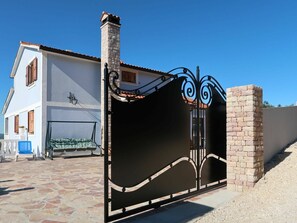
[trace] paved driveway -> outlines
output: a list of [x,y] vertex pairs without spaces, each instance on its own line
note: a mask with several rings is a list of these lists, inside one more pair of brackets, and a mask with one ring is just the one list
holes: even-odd
[[53,160],[33,161],[22,158],[17,162],[12,161],[8,162],[0,163],[0,222],[6,223],[11,222],[15,223],[36,222],[48,223],[49,222],[103,222],[103,157],[82,157],[78,158],[73,158],[69,159],[57,158]]
[[[86,156],[87,157],[70,158],[66,159],[62,158],[56,158],[52,161],[48,160],[33,161],[20,158],[18,162],[13,161],[0,163],[0,223],[24,223],[28,222],[49,223],[67,222],[76,223],[90,223],[94,222],[99,223],[103,223],[103,157],[98,156],[94,157]],[[224,188],[214,191],[171,205],[134,217],[118,222],[149,223],[153,223],[157,222],[170,223],[193,222],[198,218],[236,196],[236,193],[229,192]]]

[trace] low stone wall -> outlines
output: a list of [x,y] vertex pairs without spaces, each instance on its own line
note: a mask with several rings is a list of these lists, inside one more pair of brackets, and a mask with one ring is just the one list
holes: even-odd
[[263,115],[264,137],[264,158],[265,162],[270,161],[272,157],[297,139],[297,106],[292,107],[270,108],[263,109]]

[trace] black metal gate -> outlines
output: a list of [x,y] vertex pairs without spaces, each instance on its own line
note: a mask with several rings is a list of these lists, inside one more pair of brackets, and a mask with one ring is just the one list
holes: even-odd
[[[119,75],[114,71],[109,72],[106,64],[105,69],[105,118],[104,141],[105,156],[104,169],[104,182],[105,222],[111,221],[179,200],[215,187],[221,186],[226,183],[226,113],[225,92],[216,80],[210,76],[199,77],[199,68],[196,76],[188,69],[183,67],[174,69],[153,81],[139,88],[131,90],[120,89],[117,85]],[[108,100],[108,88],[111,93],[111,101]],[[109,130],[109,122],[113,123]],[[109,144],[109,153],[107,150]]]

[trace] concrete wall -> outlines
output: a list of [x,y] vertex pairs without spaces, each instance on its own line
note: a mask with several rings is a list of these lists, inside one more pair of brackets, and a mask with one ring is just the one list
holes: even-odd
[[297,106],[292,107],[270,108],[263,109],[263,114],[264,118],[263,122],[264,128],[264,152],[265,162],[268,162],[272,157],[283,149],[289,144],[297,139]]

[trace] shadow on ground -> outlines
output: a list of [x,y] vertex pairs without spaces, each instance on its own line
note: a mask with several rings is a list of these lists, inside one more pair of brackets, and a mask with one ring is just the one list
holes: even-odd
[[167,223],[185,223],[202,216],[207,213],[213,210],[213,208],[211,207],[195,203],[186,201],[187,202],[179,202],[175,204],[169,205],[135,216],[127,218],[123,220],[116,221],[116,223],[148,223],[152,222]]
[[103,157],[103,155],[97,154],[91,154],[93,155],[87,154],[88,155],[80,154],[81,155],[69,154],[71,155],[66,155],[56,156],[53,158],[59,158],[70,159],[85,158],[94,157],[99,157],[97,156],[102,157]]
[[286,149],[287,149],[294,144],[297,143],[297,139],[291,142],[292,143],[287,144],[287,146],[272,158],[272,160],[265,164],[265,168],[264,170],[265,174],[282,162],[291,154],[291,152],[287,152]]
[[1,183],[11,182],[15,180],[0,180],[0,184]]
[[11,190],[9,190],[9,187],[0,187],[0,196],[2,195],[6,195],[10,193],[17,192],[25,191],[29,190],[33,190],[35,188],[33,187],[29,187],[17,189]]
[[265,164],[265,168],[264,170],[265,174],[285,160],[287,157],[291,155],[291,152],[288,152],[284,151],[280,153],[279,153],[274,156],[272,160]]

